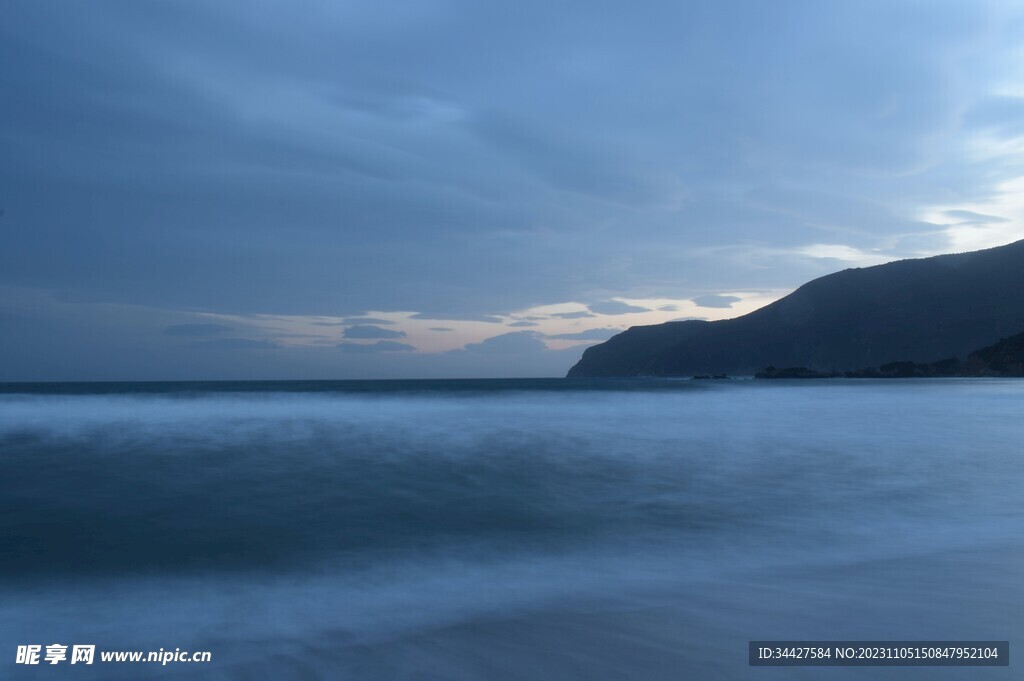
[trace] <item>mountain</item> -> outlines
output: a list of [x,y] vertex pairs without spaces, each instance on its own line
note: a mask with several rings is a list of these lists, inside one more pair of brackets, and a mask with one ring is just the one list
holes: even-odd
[[755,374],[756,379],[794,379],[829,378],[928,378],[965,376],[963,363],[958,358],[948,358],[937,362],[923,363],[916,363],[912,361],[896,361],[876,367],[844,372],[822,372],[800,367],[793,367],[782,369],[771,366]]
[[946,377],[1024,377],[1024,332],[1008,338],[1001,338],[997,343],[972,352],[964,363],[954,357],[927,363],[916,363],[912,361],[896,361],[881,366],[845,372],[823,372],[801,367],[780,368],[769,366],[755,374],[755,378],[762,379],[866,378],[923,378]]
[[569,377],[636,376],[688,376],[696,374],[752,375],[766,367],[801,367],[824,372],[842,372],[899,361],[927,363],[952,357],[963,358],[973,351],[1024,330],[1024,240],[981,251],[899,261],[871,267],[850,269],[815,279],[780,300],[745,316],[714,322],[686,321],[631,328],[584,352],[582,359],[568,372]]
[[976,351],[970,355],[961,371],[961,375],[972,376],[1024,376],[1024,332],[1004,339],[993,345]]

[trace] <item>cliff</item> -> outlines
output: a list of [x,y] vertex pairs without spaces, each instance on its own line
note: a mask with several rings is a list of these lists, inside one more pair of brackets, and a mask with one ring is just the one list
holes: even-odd
[[803,367],[817,372],[840,373],[901,361],[927,364],[953,357],[963,358],[976,349],[1024,330],[1024,240],[1009,245],[975,252],[899,261],[873,267],[850,269],[813,280],[782,299],[755,312],[734,319],[714,322],[688,321],[632,328],[588,350],[569,372],[569,377],[624,376],[689,376],[697,374],[753,375],[765,367]]

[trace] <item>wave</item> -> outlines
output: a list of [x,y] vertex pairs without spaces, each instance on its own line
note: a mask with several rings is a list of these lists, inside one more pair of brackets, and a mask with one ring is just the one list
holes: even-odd
[[662,534],[728,542],[798,522],[811,534],[828,535],[844,513],[856,512],[865,526],[872,517],[900,523],[958,504],[978,506],[977,488],[987,484],[986,503],[1011,493],[1000,473],[1010,463],[1005,442],[983,454],[998,464],[989,475],[960,475],[977,461],[979,439],[1000,437],[999,429],[970,433],[934,418],[948,404],[942,395],[906,393],[914,402],[912,415],[879,391],[888,402],[871,404],[855,391],[850,398],[861,413],[853,415],[844,399],[821,403],[822,391],[793,390],[777,405],[771,391],[741,388],[668,394],[578,393],[572,400],[542,392],[486,397],[395,395],[370,401],[351,395],[252,394],[193,398],[102,396],[5,398],[0,430],[6,470],[0,492],[11,504],[3,572],[38,574],[63,570],[121,571],[302,566],[341,558],[357,562],[381,552],[503,548],[550,550],[620,537],[647,542]]
[[[175,645],[219,651],[218,678],[413,678],[422,665],[440,678],[618,678],[646,669],[645,678],[678,678],[679,668],[713,677],[743,678],[744,665],[721,667],[710,652],[762,636],[743,620],[786,626],[795,638],[814,638],[828,626],[837,635],[886,636],[879,619],[855,604],[877,602],[900,637],[915,623],[930,636],[993,638],[984,621],[1010,626],[991,599],[997,590],[1011,607],[1024,600],[1014,573],[1023,511],[1017,382],[784,385],[740,382],[676,390],[486,390],[438,392],[242,392],[0,396],[1,497],[7,503],[0,541],[0,587],[5,644],[68,639],[122,649]],[[505,649],[513,665],[495,670],[486,655]],[[851,612],[841,627],[827,613]],[[930,595],[947,593],[943,611]],[[539,631],[564,641],[563,651]],[[112,670],[135,678],[139,669]]]

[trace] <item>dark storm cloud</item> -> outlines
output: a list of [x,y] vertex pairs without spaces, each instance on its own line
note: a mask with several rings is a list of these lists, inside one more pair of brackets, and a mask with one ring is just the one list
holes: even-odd
[[203,323],[196,323],[194,324],[182,324],[169,326],[164,331],[165,334],[175,336],[216,336],[231,331],[231,327],[219,324]]
[[415,351],[415,347],[410,345],[393,341],[377,341],[379,342],[368,344],[348,343],[344,343],[337,345],[343,352],[365,354],[371,354],[385,352],[410,352]]
[[389,339],[406,337],[406,333],[402,331],[391,329],[386,329],[371,325],[359,325],[346,328],[342,335],[346,338],[359,339]]
[[608,300],[589,304],[588,308],[593,312],[608,315],[618,315],[630,313],[645,312],[651,311],[647,308],[628,304],[620,301],[612,300]]
[[699,307],[712,308],[731,308],[732,304],[741,300],[741,299],[735,296],[717,295],[706,295],[697,297],[691,300]]
[[349,315],[406,310],[418,319],[502,321],[502,317],[531,307],[576,301],[599,311],[608,297],[690,298],[703,292],[794,287],[836,267],[836,262],[798,254],[808,244],[833,243],[903,255],[949,243],[937,226],[920,222],[923,208],[978,203],[1024,171],[1020,156],[978,146],[979,135],[997,144],[1022,134],[1022,102],[1006,81],[1019,44],[1020,10],[1009,3],[799,2],[645,3],[641,9],[604,1],[500,4],[425,0],[400,7],[367,3],[162,3],[9,1],[0,16],[0,207],[0,286],[57,293],[67,301],[226,314]]

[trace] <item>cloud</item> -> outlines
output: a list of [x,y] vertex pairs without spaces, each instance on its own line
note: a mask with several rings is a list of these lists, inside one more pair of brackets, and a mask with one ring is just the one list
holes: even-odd
[[195,341],[188,344],[188,347],[215,350],[240,350],[280,348],[281,346],[273,341],[256,339],[238,338],[220,338],[216,339],[201,341]]
[[610,315],[617,315],[641,312],[650,312],[648,308],[632,305],[616,300],[609,300],[591,304],[588,306],[591,311],[601,314]]
[[659,311],[669,312],[673,312],[678,311],[678,306],[674,304],[666,304],[668,305],[663,305],[656,308]]
[[402,338],[406,336],[405,332],[398,330],[390,329],[386,329],[371,325],[357,325],[345,329],[342,335],[346,338],[359,339],[387,339]]
[[455,312],[450,313],[439,313],[435,314],[427,313],[417,313],[410,316],[413,319],[449,321],[475,321],[491,323],[502,323],[503,319],[494,315],[480,314],[462,314]]
[[859,267],[866,267],[885,263],[897,259],[892,256],[880,253],[866,252],[860,249],[846,245],[838,244],[815,244],[798,249],[798,253],[807,257],[823,259],[832,259],[852,264]]
[[574,333],[566,333],[545,336],[550,339],[567,340],[606,340],[617,334],[622,332],[622,329],[612,328],[596,328]]
[[395,321],[371,317],[347,317],[340,324],[347,325],[362,325],[366,324],[371,325],[396,325]]
[[535,322],[522,320],[511,323],[507,324],[507,326],[512,327],[534,327],[539,325]]
[[453,328],[447,327],[429,327],[430,332],[431,331],[440,332],[453,332],[454,330]]
[[955,209],[943,211],[945,215],[950,218],[963,221],[971,224],[998,223],[1009,222],[1009,218],[983,214],[968,210],[961,210]]
[[[1023,8],[1014,3],[869,3],[651,2],[642,12],[609,3],[525,3],[511,14],[494,3],[424,2],[398,14],[367,3],[314,3],[298,13],[284,4],[261,3],[253,10],[217,3],[175,2],[142,12],[135,3],[64,3],[57,13],[45,2],[6,3],[0,29],[0,62],[6,66],[0,168],[4,215],[0,232],[0,287],[63,292],[80,308],[109,301],[141,316],[123,327],[157,329],[190,321],[183,309],[233,316],[273,314],[321,318],[417,311],[416,319],[503,322],[502,314],[595,297],[683,300],[711,291],[788,290],[836,269],[894,258],[1024,237],[1024,215],[990,204],[1006,183],[1024,174],[1020,143],[1024,99],[1005,65],[1018,63]],[[1006,215],[1000,230],[950,229],[949,221],[981,222],[969,213]],[[116,367],[126,357],[112,337],[102,362]],[[139,309],[169,311],[145,327]],[[587,318],[591,313],[562,313],[554,318]]]
[[[970,12],[889,2],[868,12],[837,5],[764,7],[754,1],[694,9],[659,1],[641,14],[571,3],[527,6],[515,22],[487,7],[459,13],[429,3],[412,18],[382,24],[372,10],[323,4],[299,14],[268,4],[255,14],[177,2],[149,15],[122,4],[50,14],[33,2],[10,7],[0,34],[1,56],[22,76],[5,82],[5,130],[24,143],[5,148],[0,172],[12,195],[4,205],[26,228],[6,235],[0,257],[3,284],[42,282],[94,299],[235,313],[358,314],[364,310],[419,310],[421,319],[475,319],[499,323],[493,312],[577,299],[578,288],[615,292],[644,287],[662,296],[691,297],[688,280],[717,291],[799,285],[818,270],[812,261],[776,274],[700,256],[701,249],[759,241],[775,248],[822,241],[821,232],[842,230],[850,247],[869,252],[891,236],[928,229],[909,217],[937,199],[977,200],[1019,169],[1004,158],[966,162],[980,132],[1013,130],[1020,120],[1021,98],[1000,93],[1000,66],[1018,48],[1008,27],[1019,12],[987,5]],[[270,33],[277,59],[270,69],[259,46]],[[513,63],[498,56],[514,49],[525,55]],[[172,27],[202,26],[186,38]],[[90,252],[95,272],[80,262]],[[79,226],[61,219],[71,210]],[[973,62],[953,58],[970,51]]]
[[699,307],[712,308],[731,308],[732,304],[741,300],[741,298],[735,296],[719,295],[712,294],[697,297],[691,300]]
[[531,120],[521,114],[513,116],[492,109],[480,113],[472,119],[469,129],[482,140],[535,175],[538,179],[557,189],[581,194],[590,198],[635,205],[655,200],[659,192],[666,189],[668,178],[651,172],[627,147],[581,135],[571,127],[553,129],[549,122],[542,119]]
[[592,318],[597,316],[587,311],[575,311],[571,312],[553,313],[549,316],[564,319],[569,319]]
[[393,341],[382,340],[375,343],[366,344],[352,343],[342,343],[336,346],[346,353],[371,354],[385,352],[410,352],[415,351],[415,347],[410,345]]
[[534,331],[520,331],[507,333],[486,339],[478,343],[469,343],[461,349],[451,351],[447,354],[457,353],[476,354],[497,354],[501,355],[516,354],[527,354],[548,351],[542,339],[542,335]]
[[231,331],[231,327],[219,324],[207,323],[194,323],[192,324],[179,324],[166,327],[163,332],[167,335],[176,336],[191,336],[189,337],[216,336]]

